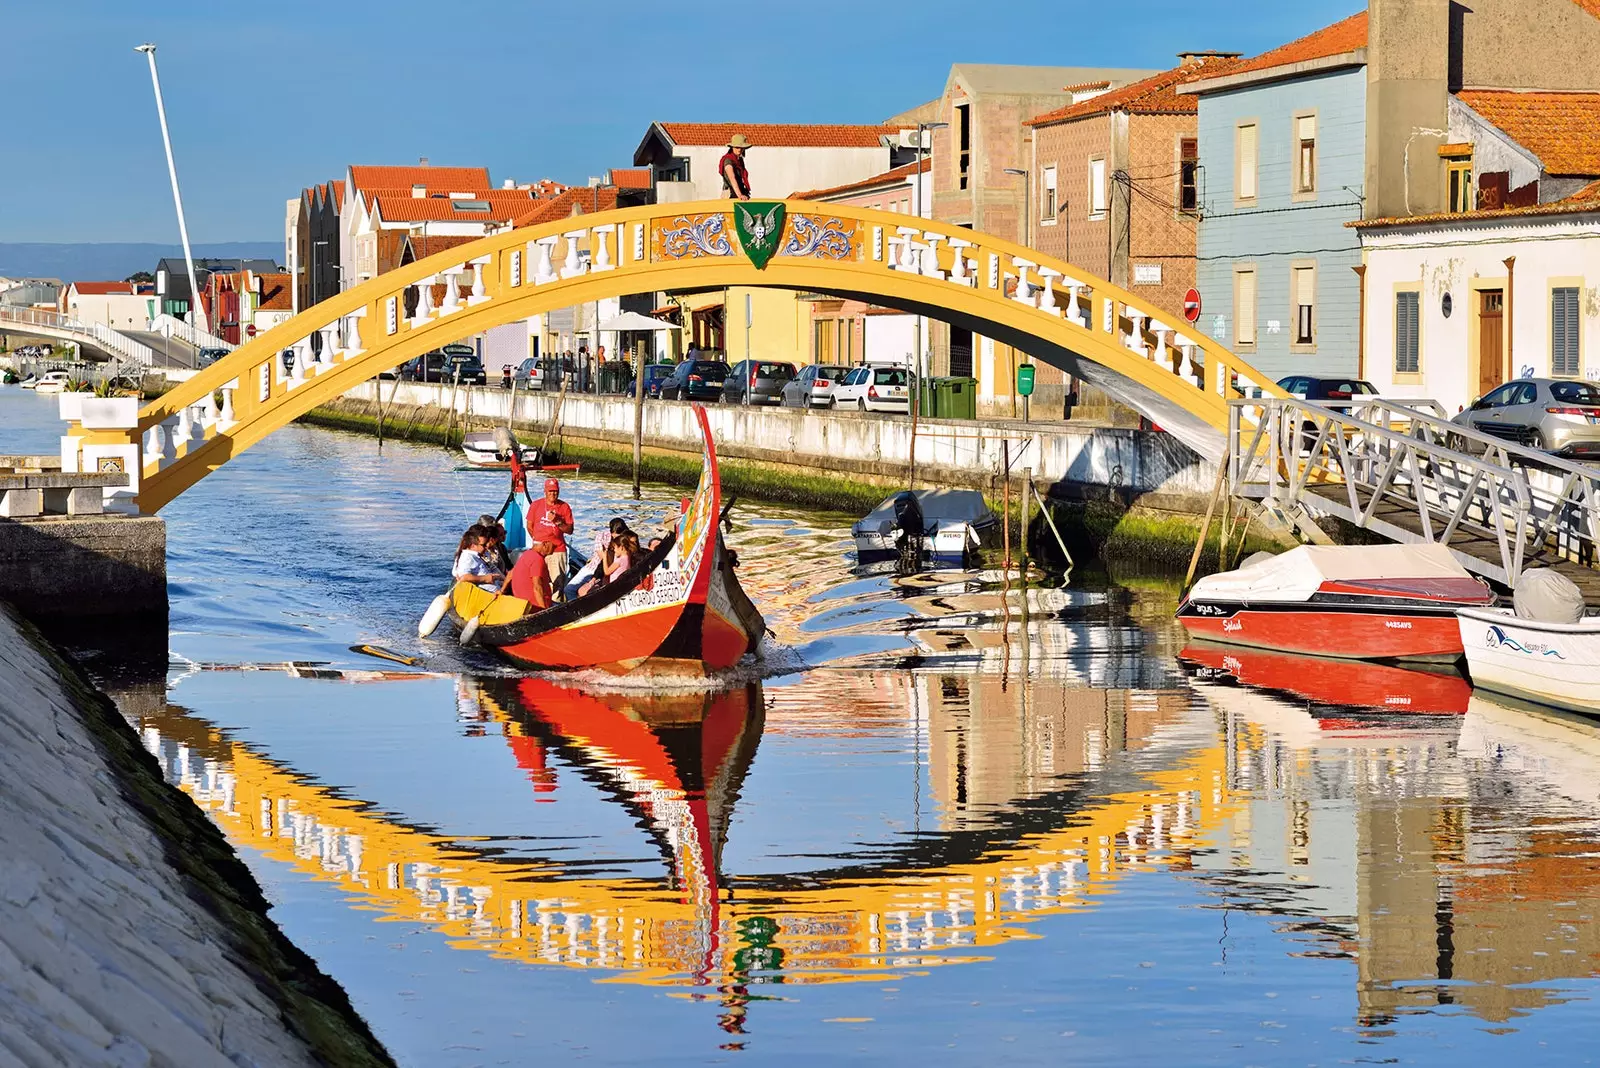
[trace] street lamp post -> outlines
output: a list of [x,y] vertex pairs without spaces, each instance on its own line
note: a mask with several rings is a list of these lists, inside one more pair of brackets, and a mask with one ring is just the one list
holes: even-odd
[[189,281],[191,295],[190,306],[196,326],[202,331],[207,330],[207,321],[204,309],[200,302],[194,262],[189,241],[161,90],[155,57],[156,45],[152,43],[137,45],[135,50],[147,56],[163,139]]
[[[922,189],[923,185],[922,160],[926,139],[925,131],[948,127],[950,123],[942,122],[923,122],[917,124],[917,165],[913,173],[915,213],[919,221],[923,218]],[[918,403],[927,369],[926,364],[929,355],[928,351],[926,321],[925,317],[919,314],[917,318],[917,332],[916,343],[919,351],[915,354],[916,366],[915,370],[916,380],[913,384],[913,404]]]

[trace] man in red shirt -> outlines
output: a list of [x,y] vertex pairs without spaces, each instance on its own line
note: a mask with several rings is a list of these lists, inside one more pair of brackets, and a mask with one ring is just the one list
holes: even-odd
[[546,563],[551,546],[549,542],[535,541],[519,558],[512,570],[509,579],[509,588],[513,597],[526,601],[536,611],[549,607],[552,602],[551,583],[546,568]]
[[545,556],[548,577],[553,586],[559,589],[561,577],[567,566],[567,554],[566,535],[574,531],[572,510],[559,496],[559,481],[554,478],[546,479],[544,499],[528,506],[527,525],[531,542],[545,542],[551,547]]
[[718,168],[725,192],[732,198],[747,201],[751,198],[751,188],[744,158],[745,154],[751,143],[745,135],[736,133],[730,139],[728,150],[719,161]]

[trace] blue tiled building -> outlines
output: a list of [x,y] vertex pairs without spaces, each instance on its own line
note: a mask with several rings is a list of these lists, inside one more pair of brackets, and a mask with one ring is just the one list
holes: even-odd
[[1200,164],[1197,282],[1202,299],[1201,329],[1276,379],[1292,374],[1356,375],[1360,321],[1360,239],[1346,224],[1362,218],[1365,176],[1367,89],[1366,54],[1367,16],[1364,12],[1242,64],[1220,76],[1190,83],[1184,91],[1197,94]]

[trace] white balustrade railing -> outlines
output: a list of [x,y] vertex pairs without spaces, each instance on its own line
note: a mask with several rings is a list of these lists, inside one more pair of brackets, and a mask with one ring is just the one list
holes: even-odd
[[168,314],[164,313],[150,320],[148,326],[150,332],[178,338],[196,349],[214,348],[223,349],[230,352],[237,348],[236,344],[209,332],[201,330],[193,324]]
[[96,347],[122,358],[148,367],[155,362],[156,354],[149,346],[98,323],[88,323],[49,309],[0,306],[0,326],[10,323],[20,326],[36,326],[94,341]]

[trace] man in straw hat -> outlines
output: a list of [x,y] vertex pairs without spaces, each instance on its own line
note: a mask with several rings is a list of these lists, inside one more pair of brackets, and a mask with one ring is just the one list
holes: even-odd
[[748,201],[751,197],[751,188],[744,157],[751,143],[743,133],[735,133],[730,139],[727,152],[719,160],[719,172],[722,178],[723,186],[731,198]]

